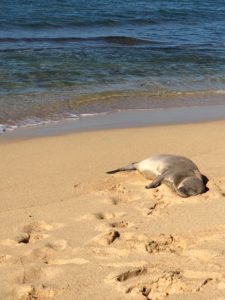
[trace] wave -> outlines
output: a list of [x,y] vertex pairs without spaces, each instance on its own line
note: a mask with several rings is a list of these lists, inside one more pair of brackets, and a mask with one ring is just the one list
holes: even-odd
[[[93,17],[89,17],[85,14],[80,16],[74,15],[75,16],[68,15],[68,16],[57,14],[51,18],[49,15],[36,15],[33,19],[29,16],[23,16],[23,18],[19,18],[15,15],[15,19],[5,16],[2,19],[0,14],[1,24],[1,30],[15,29],[18,30],[39,30],[41,31],[58,29],[62,30],[82,28],[117,28],[121,28],[129,26],[147,27],[148,28],[152,25],[165,25],[177,23],[180,24],[196,25],[198,24],[202,25],[205,20],[213,22],[215,21],[215,10],[200,10],[202,11],[191,9],[170,9],[166,8],[147,12],[146,13],[134,11],[132,14],[124,12],[116,12],[106,15],[101,15]],[[216,22],[224,22],[225,12],[220,10],[220,14],[216,13]]]
[[51,43],[70,43],[91,42],[100,42],[114,44],[125,45],[129,45],[150,44],[160,44],[159,42],[147,40],[148,39],[143,39],[126,36],[99,36],[97,37],[89,37],[85,38],[79,37],[39,37],[35,38],[31,37],[18,37],[20,38],[12,37],[8,37],[0,38],[0,43],[18,43],[22,42],[29,43],[41,42],[46,43],[44,42]]
[[94,39],[96,40],[103,41],[109,43],[115,44],[128,45],[148,44],[160,44],[159,42],[153,41],[137,38],[130,37],[124,36],[106,36],[104,37],[99,37]]
[[124,16],[119,18],[115,17],[104,19],[87,19],[87,18],[72,20],[61,18],[57,20],[47,21],[43,19],[34,21],[30,19],[19,20],[10,20],[10,22],[6,20],[1,23],[1,28],[4,29],[12,28],[21,29],[39,29],[39,30],[63,28],[65,29],[70,28],[85,27],[83,28],[92,27],[111,27],[128,25],[144,25],[142,26],[149,25],[154,25],[159,23],[159,20],[155,20],[148,18],[131,18]]
[[[85,44],[89,43],[102,44],[106,44],[126,46],[134,46],[143,45],[148,46],[150,50],[152,46],[154,50],[166,50],[170,51],[177,50],[175,51],[195,50],[199,50],[206,51],[214,49],[224,51],[225,43],[207,43],[191,44],[169,45],[165,43],[153,40],[139,38],[127,36],[118,35],[112,36],[107,36],[85,37],[86,38],[80,37],[17,37],[6,37],[0,38],[0,44],[7,43],[7,44],[32,43],[39,43],[58,44],[75,43],[80,44],[84,43]],[[2,48],[0,51],[4,51],[9,49]],[[28,50],[31,48],[25,48],[21,50]],[[11,47],[9,50],[13,50]]]

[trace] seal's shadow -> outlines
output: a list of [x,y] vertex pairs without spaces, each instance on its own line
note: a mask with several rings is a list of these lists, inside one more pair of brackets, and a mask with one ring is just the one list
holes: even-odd
[[208,177],[202,174],[202,176],[203,182],[206,188],[204,193],[208,192],[209,190],[209,188],[207,186],[208,181],[209,181]]

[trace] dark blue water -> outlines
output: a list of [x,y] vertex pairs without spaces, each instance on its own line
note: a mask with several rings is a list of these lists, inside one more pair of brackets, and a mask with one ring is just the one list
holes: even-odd
[[67,0],[56,1],[1,0],[0,5],[0,123],[9,126],[18,126],[74,116],[81,112],[89,113],[114,109],[126,108],[126,102],[132,103],[132,107],[139,108],[141,101],[139,95],[145,95],[145,104],[151,108],[151,98],[158,97],[170,98],[171,96],[184,95],[215,94],[225,92],[225,2],[221,0],[191,1],[181,0],[147,1]]

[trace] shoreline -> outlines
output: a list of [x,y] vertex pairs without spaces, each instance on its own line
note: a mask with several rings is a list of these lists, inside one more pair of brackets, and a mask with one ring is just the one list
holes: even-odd
[[[125,123],[116,116],[121,112],[125,114],[124,117],[126,121],[127,113],[133,112],[138,114],[142,111],[150,112],[155,111],[177,110],[177,114],[182,109],[194,110],[199,107],[213,107],[218,110],[217,106],[224,106],[224,91],[213,91],[189,93],[184,94],[180,93],[168,95],[151,95],[147,92],[122,93],[120,94],[115,92],[89,95],[83,96],[75,101],[65,100],[66,107],[60,112],[48,110],[43,103],[38,110],[31,112],[26,117],[27,111],[24,116],[14,114],[13,107],[7,109],[3,107],[3,116],[0,116],[1,121],[0,128],[0,136],[6,132],[17,131],[29,130],[33,128],[47,128],[58,127],[59,133],[61,124],[64,132],[67,125],[68,131],[72,131],[73,126],[78,131],[80,126],[75,124],[86,123],[88,128],[88,119],[95,119],[99,118],[100,121],[98,127],[104,129],[104,125],[105,121],[103,121],[103,126],[101,126],[101,115],[115,115],[119,123]],[[139,126],[137,119],[133,124],[128,124],[128,126]],[[144,120],[140,122],[150,125],[155,123]],[[168,123],[173,123],[170,117],[166,117]],[[189,117],[188,122],[196,121],[193,118]],[[163,119],[164,115],[159,114],[158,118]],[[6,116],[10,114],[10,118],[7,123]],[[158,120],[155,124],[161,124]],[[9,120],[16,120],[15,123]],[[180,118],[181,122],[184,119]],[[91,123],[89,127],[92,128]],[[83,122],[77,122],[81,120]],[[165,123],[163,120],[161,123]],[[83,125],[81,124],[81,130]]]
[[48,124],[35,126],[18,128],[11,131],[3,132],[0,136],[0,142],[15,139],[23,139],[39,137],[60,135],[78,132],[84,132],[100,130],[126,128],[135,128],[153,126],[169,125],[198,123],[215,121],[219,121],[225,119],[225,105],[218,105],[190,106],[180,107],[171,107],[167,108],[124,110],[114,112],[93,114],[94,115],[88,115],[72,120],[68,120],[53,122]]

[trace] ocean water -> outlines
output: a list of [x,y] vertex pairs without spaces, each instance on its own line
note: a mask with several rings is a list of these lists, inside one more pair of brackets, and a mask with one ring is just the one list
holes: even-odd
[[89,114],[122,109],[156,107],[162,105],[162,99],[168,104],[171,98],[182,99],[191,95],[191,103],[195,105],[195,100],[201,95],[200,103],[204,105],[204,96],[222,95],[220,99],[223,103],[223,92],[225,95],[225,2],[221,0],[190,1],[184,0],[139,0],[113,0],[62,0],[37,1],[29,0],[0,0],[0,128],[13,128],[70,118],[75,118],[82,114]]

